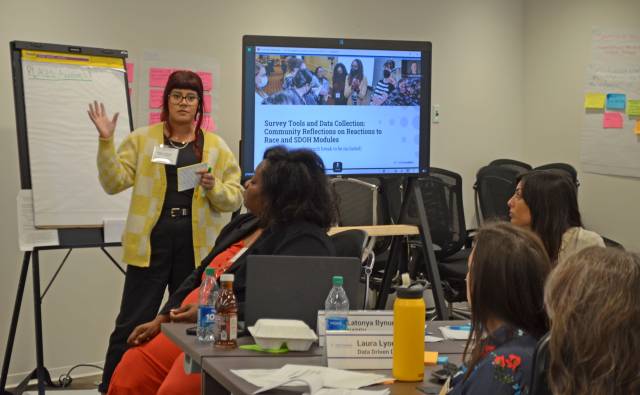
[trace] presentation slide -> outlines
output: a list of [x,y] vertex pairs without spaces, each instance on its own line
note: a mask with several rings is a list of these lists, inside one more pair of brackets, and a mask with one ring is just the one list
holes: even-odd
[[418,173],[420,169],[420,142],[421,88],[422,78],[421,51],[265,47],[255,47],[255,56],[245,68],[253,71],[255,96],[250,110],[253,127],[253,135],[245,133],[246,154],[251,154],[254,166],[259,163],[265,150],[273,145],[284,145],[291,148],[309,148],[315,150],[323,160],[328,174],[375,174]]

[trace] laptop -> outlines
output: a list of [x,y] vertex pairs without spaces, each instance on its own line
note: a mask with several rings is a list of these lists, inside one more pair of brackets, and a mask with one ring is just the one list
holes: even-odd
[[358,258],[352,257],[282,256],[271,256],[251,255],[247,257],[245,307],[245,327],[252,326],[259,318],[297,319],[303,321],[315,331],[317,322],[317,312],[324,309],[325,300],[332,287],[332,276],[341,275],[344,279],[343,287],[349,299],[351,309],[359,309],[362,305],[362,289],[365,285],[360,284],[361,264]]

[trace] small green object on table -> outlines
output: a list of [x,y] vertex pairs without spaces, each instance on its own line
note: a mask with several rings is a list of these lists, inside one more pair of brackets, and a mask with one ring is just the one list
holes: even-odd
[[270,353],[277,354],[287,353],[289,351],[287,347],[286,343],[282,343],[282,345],[278,348],[274,348],[266,349],[256,344],[251,344],[238,346],[241,349],[253,351],[264,352]]

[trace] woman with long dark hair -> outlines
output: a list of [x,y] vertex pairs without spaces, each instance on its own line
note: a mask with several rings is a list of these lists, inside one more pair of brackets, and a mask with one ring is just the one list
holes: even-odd
[[542,243],[534,233],[504,222],[484,226],[478,231],[473,249],[469,258],[469,271],[467,277],[467,296],[471,306],[471,333],[465,348],[463,369],[452,379],[453,389],[449,394],[525,394],[530,386],[531,378],[532,359],[537,340],[547,332],[548,325],[543,303],[543,289],[546,278],[551,269],[551,264]]
[[347,103],[347,99],[345,96],[345,84],[347,75],[347,71],[345,66],[341,63],[337,63],[334,67],[332,77],[331,95],[330,96],[333,101],[333,104],[338,105],[344,105]]
[[614,248],[588,247],[558,264],[550,275],[545,288],[545,303],[551,322],[549,350],[548,384],[554,394],[571,395],[607,395],[640,394],[640,360],[638,353],[640,346],[640,256]]
[[582,249],[593,245],[604,246],[604,241],[598,234],[584,229],[579,211],[577,197],[577,187],[569,177],[557,170],[534,170],[519,177],[515,193],[508,202],[510,217],[513,224],[531,229],[540,237],[547,251],[552,262],[559,262]]
[[198,290],[206,267],[215,267],[217,277],[223,273],[234,273],[234,292],[238,299],[241,315],[244,308],[246,269],[247,255],[270,255],[321,256],[334,255],[334,248],[327,234],[327,230],[334,222],[336,210],[322,160],[311,149],[289,150],[283,147],[275,147],[267,150],[253,177],[245,183],[244,203],[250,213],[237,216],[223,230],[210,254],[204,258],[200,267],[192,273],[169,299],[156,318],[137,327],[129,336],[129,343],[134,346],[125,354],[114,375],[109,391],[109,395],[138,394],[200,394],[201,374],[186,374],[183,367],[183,351],[159,331],[162,322],[196,322]]
[[367,93],[368,82],[363,70],[363,65],[361,59],[354,59],[351,64],[351,68],[345,86],[345,95],[347,99],[347,104],[354,105],[367,104],[363,102]]
[[[109,117],[103,104],[96,102],[90,104],[88,113],[99,134],[98,155],[97,159],[99,179],[106,193],[114,194],[132,187],[130,209],[122,239],[123,259],[127,266],[120,310],[109,342],[100,392],[106,392],[114,369],[127,347],[127,337],[135,327],[153,318],[157,312],[167,286],[171,295],[210,250],[223,224],[219,213],[234,211],[240,207],[242,198],[239,167],[230,149],[219,136],[201,129],[203,118],[203,86],[200,77],[191,71],[176,71],[170,75],[163,93],[162,122],[137,129],[127,136],[116,151],[113,135],[119,114]],[[208,169],[201,171],[198,185],[193,189],[177,191],[177,168],[204,162]]]

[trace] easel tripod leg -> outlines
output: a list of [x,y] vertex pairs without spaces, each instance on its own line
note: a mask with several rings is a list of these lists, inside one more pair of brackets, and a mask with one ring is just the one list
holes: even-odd
[[8,374],[12,352],[15,339],[21,306],[28,270],[29,263],[31,258],[31,251],[26,251],[24,254],[22,266],[19,279],[17,292],[12,316],[7,344],[3,362],[2,373],[0,379],[0,389],[3,395],[11,394],[5,390],[8,377]]

